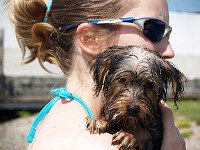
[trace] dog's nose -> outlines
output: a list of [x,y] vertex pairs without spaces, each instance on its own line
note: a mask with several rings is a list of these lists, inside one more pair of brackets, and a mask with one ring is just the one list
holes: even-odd
[[130,115],[132,116],[137,115],[140,111],[140,109],[138,105],[136,104],[130,104],[132,105],[128,105],[126,109],[126,110],[129,116]]

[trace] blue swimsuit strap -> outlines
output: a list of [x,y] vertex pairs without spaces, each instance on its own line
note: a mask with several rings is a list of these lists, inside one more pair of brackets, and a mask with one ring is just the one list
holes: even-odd
[[75,95],[69,92],[64,88],[59,88],[61,89],[56,89],[51,91],[51,94],[58,95],[50,101],[39,113],[36,117],[34,121],[26,139],[27,142],[32,143],[33,140],[36,132],[36,129],[39,123],[43,118],[50,110],[57,101],[62,98],[68,99],[72,100],[72,99],[76,101],[82,105],[85,109],[90,117],[93,119],[94,119],[94,115],[93,115],[91,110],[89,108],[85,102]]

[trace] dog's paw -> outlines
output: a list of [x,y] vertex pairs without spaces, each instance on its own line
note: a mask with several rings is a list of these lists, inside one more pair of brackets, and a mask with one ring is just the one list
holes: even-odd
[[137,148],[136,141],[136,137],[135,139],[134,135],[124,131],[121,131],[117,132],[117,133],[113,135],[112,144],[113,145],[118,145],[118,149],[120,150],[124,150],[135,149],[136,146]]
[[89,130],[90,133],[93,134],[98,134],[105,133],[105,132],[108,127],[108,122],[103,118],[99,120],[97,120],[93,119],[88,116],[87,116],[85,120],[86,120],[86,129]]

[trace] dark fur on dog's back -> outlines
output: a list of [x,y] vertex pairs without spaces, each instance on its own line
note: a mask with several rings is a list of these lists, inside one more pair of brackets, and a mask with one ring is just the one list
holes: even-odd
[[[101,91],[104,97],[102,109],[102,120],[91,120],[87,118],[87,126],[88,130],[96,130],[97,133],[108,132],[114,134],[112,144],[121,144],[121,148],[136,147],[143,143],[144,145],[140,146],[140,149],[160,149],[162,138],[162,117],[158,105],[161,99],[166,100],[167,89],[169,84],[171,84],[172,88],[174,103],[177,107],[177,101],[184,91],[185,76],[170,62],[161,58],[160,55],[143,47],[133,46],[125,46],[124,47],[116,46],[110,48],[92,60],[90,64],[92,73],[96,84],[95,89],[96,95],[97,97]],[[129,141],[123,141],[123,135],[128,137]],[[134,138],[137,140],[130,140]],[[127,144],[122,144],[123,143],[129,143]]]

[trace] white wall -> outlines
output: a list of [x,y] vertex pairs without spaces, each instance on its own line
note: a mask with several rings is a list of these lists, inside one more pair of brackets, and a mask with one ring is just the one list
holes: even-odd
[[174,50],[176,55],[172,60],[173,63],[185,74],[188,79],[192,79],[196,78],[200,79],[200,14],[188,13],[184,13],[170,12],[170,25],[174,28],[170,37],[170,41]]
[[170,37],[170,41],[173,46],[174,49],[176,54],[179,55],[187,55],[185,54],[194,55],[200,55],[200,45],[199,47],[200,39],[200,14],[188,13],[184,13],[170,12],[170,25],[171,25],[173,29],[172,33]]

